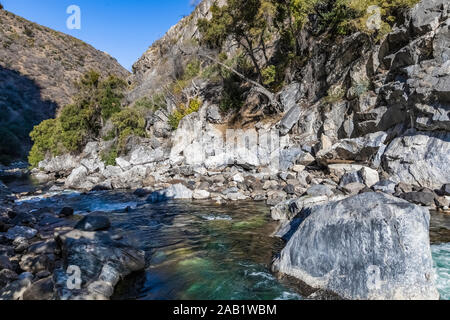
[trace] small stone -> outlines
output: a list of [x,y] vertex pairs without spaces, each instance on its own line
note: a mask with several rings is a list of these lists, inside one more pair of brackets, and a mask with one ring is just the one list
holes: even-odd
[[307,166],[311,164],[315,161],[315,158],[309,153],[305,153],[301,155],[297,161],[297,164],[303,166]]
[[333,191],[328,187],[324,185],[314,185],[307,190],[307,194],[312,197],[327,196],[329,197],[334,195]]
[[37,230],[28,227],[20,226],[16,226],[10,229],[9,229],[5,236],[6,236],[6,238],[10,240],[14,240],[17,238],[21,237],[27,239],[31,239],[35,237],[37,233]]
[[380,181],[378,172],[375,170],[367,167],[363,167],[360,171],[360,174],[363,179],[365,185],[370,188],[371,187]]
[[13,242],[14,249],[16,253],[20,253],[23,252],[28,249],[29,245],[29,243],[27,239],[23,237],[17,237]]
[[299,173],[305,170],[306,167],[302,165],[295,165],[292,169],[294,172]]
[[365,185],[357,182],[353,182],[344,186],[343,189],[346,193],[353,195],[355,195],[359,193],[364,189],[367,188]]
[[291,195],[295,194],[295,186],[291,184],[289,184],[285,186],[283,190],[285,192],[289,195]]
[[408,193],[413,191],[413,190],[412,186],[402,182],[400,182],[396,187],[395,189],[397,194]]
[[385,193],[389,194],[393,194],[395,193],[395,189],[397,184],[395,182],[388,180],[383,180],[379,182],[372,187],[374,191],[382,192]]
[[209,192],[205,190],[195,190],[193,194],[193,199],[198,200],[202,200],[209,199],[210,197],[210,192]]

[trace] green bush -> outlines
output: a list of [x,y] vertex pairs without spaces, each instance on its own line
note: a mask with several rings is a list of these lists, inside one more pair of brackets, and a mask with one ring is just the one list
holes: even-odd
[[117,149],[114,145],[109,151],[105,152],[105,151],[101,153],[101,157],[103,162],[108,166],[116,166],[116,159],[119,157]]
[[60,121],[56,119],[50,119],[44,121],[33,129],[33,131],[29,134],[34,144],[29,154],[28,161],[32,167],[36,167],[40,161],[44,160],[47,154],[56,155],[60,154],[62,150],[61,143],[61,136],[62,130]]
[[197,98],[195,99],[190,100],[188,107],[187,107],[183,104],[182,104],[168,117],[169,119],[168,124],[172,127],[173,131],[177,129],[181,120],[188,115],[199,111],[202,105],[202,102]]
[[121,101],[124,97],[123,92],[126,87],[126,83],[117,77],[111,76],[103,80],[99,73],[94,71],[88,71],[77,84],[78,93],[73,99],[74,103],[66,106],[61,110],[60,115],[57,119],[46,120],[34,128],[30,135],[34,144],[29,156],[29,164],[34,167],[48,155],[57,155],[66,152],[80,152],[86,143],[99,136],[103,121],[108,119],[121,112]]
[[117,130],[118,144],[118,150],[119,152],[123,151],[126,144],[128,137],[133,136],[146,137],[146,133],[145,129],[146,125],[146,121],[141,112],[138,110],[130,108],[126,108],[112,117],[112,121]]
[[184,79],[187,80],[193,79],[199,75],[201,70],[201,64],[199,60],[197,59],[195,59],[190,62],[187,65],[184,72]]
[[273,65],[271,65],[262,70],[263,84],[265,85],[269,85],[275,82],[276,76],[276,67]]

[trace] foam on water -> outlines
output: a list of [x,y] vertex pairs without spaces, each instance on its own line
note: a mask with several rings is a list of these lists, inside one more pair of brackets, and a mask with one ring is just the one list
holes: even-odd
[[432,252],[437,278],[436,284],[441,296],[441,300],[450,300],[450,243],[443,244],[437,245],[432,245]]
[[203,215],[202,218],[209,221],[214,221],[219,220],[226,221],[230,221],[233,219],[230,216],[226,215],[214,215],[210,214],[212,215]]

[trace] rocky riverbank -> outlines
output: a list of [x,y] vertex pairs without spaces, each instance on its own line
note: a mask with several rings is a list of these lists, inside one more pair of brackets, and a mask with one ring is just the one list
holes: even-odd
[[[73,208],[62,208],[58,213],[52,208],[37,208],[31,204],[13,203],[15,197],[10,194],[6,197],[1,197],[0,212],[0,300],[105,300],[111,297],[118,282],[132,272],[141,271],[145,268],[145,253],[128,245],[125,239],[111,228],[107,214],[100,212],[90,213],[84,216],[74,216]],[[7,188],[3,186],[2,191],[7,192]]]

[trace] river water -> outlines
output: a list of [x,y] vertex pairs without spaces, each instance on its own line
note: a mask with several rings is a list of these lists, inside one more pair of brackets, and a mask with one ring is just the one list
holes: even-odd
[[[134,275],[120,284],[114,299],[221,299],[225,300],[242,299],[261,300],[284,299],[301,299],[300,295],[289,284],[278,281],[270,272],[270,266],[273,258],[283,247],[282,241],[270,236],[277,226],[270,218],[269,207],[253,202],[240,202],[220,206],[209,202],[169,202],[157,204],[148,204],[130,193],[106,192],[83,194],[69,192],[24,199],[28,206],[60,208],[66,206],[73,207],[78,214],[97,211],[108,211],[113,227],[127,237],[132,244],[146,251],[147,267],[146,272]],[[450,300],[450,215],[433,213],[430,233],[432,242],[432,250],[437,276],[437,285],[443,299]]]

